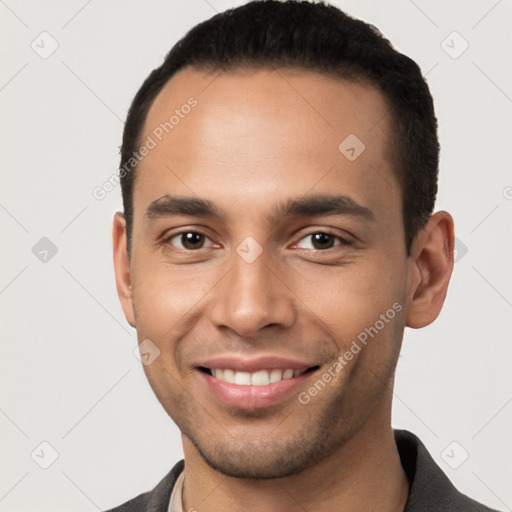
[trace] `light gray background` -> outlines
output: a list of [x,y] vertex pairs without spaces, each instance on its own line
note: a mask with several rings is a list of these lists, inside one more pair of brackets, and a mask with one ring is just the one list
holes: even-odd
[[[0,362],[0,511],[91,511],[111,507],[153,487],[182,455],[179,432],[155,398],[133,353],[137,335],[126,323],[116,297],[111,252],[111,217],[121,206],[119,187],[100,202],[91,193],[116,171],[123,123],[130,101],[148,72],[159,64],[173,43],[196,23],[224,9],[244,2],[216,0],[164,1],[0,0],[1,44],[0,54],[1,160],[0,220],[2,233],[0,296],[2,331]],[[440,191],[437,207],[453,213],[458,239],[458,258],[444,310],[435,324],[417,332],[408,329],[397,374],[393,424],[417,432],[445,472],[462,491],[500,510],[512,510],[512,432],[512,390],[510,373],[512,317],[511,233],[512,205],[511,147],[512,119],[511,35],[512,1],[341,0],[335,3],[350,13],[374,24],[402,51],[414,58],[427,76],[436,103],[442,148]],[[59,250],[44,263],[31,250],[42,237],[48,237]],[[38,465],[51,462],[51,449],[40,442],[49,442],[59,456],[47,470]],[[53,37],[59,43],[56,51],[45,60],[39,54],[50,51]],[[466,40],[470,47],[460,56]]]

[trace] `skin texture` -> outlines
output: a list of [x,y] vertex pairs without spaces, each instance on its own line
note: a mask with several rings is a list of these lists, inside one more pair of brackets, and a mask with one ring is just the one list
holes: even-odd
[[[373,87],[296,69],[252,69],[216,73],[186,68],[173,77],[154,101],[146,120],[142,141],[192,96],[198,103],[148,154],[136,170],[132,256],[128,259],[124,217],[117,212],[113,225],[114,259],[118,293],[128,322],[137,329],[139,342],[149,338],[160,350],[160,357],[143,369],[159,401],[181,430],[186,463],[183,508],[214,511],[325,509],[399,511],[404,507],[409,487],[393,439],[390,414],[394,373],[405,325],[419,329],[435,320],[442,307],[453,266],[453,220],[447,212],[437,212],[415,238],[410,258],[406,254],[400,187],[392,171],[389,115],[382,95]],[[269,407],[256,410],[229,407],[217,400],[202,382],[196,365],[212,356],[235,354],[251,357],[265,355],[287,357],[320,366],[304,380],[299,392],[307,391],[348,350],[359,334],[377,322],[395,303],[402,308],[307,405],[299,402],[297,393]],[[276,204],[313,195],[344,195],[373,212],[373,220],[351,215],[313,215],[270,218]],[[207,199],[222,213],[220,218],[180,215],[145,216],[148,205],[166,195]],[[350,162],[337,147],[351,133],[365,143],[364,153]],[[251,264],[241,257],[236,248],[250,235],[263,250]],[[183,246],[182,232],[204,232],[204,245]],[[311,234],[332,232],[330,249],[314,244]]]

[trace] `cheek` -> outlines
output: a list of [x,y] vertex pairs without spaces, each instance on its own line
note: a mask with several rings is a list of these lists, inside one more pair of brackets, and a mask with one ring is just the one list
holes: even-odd
[[211,272],[204,271],[196,267],[197,271],[186,266],[172,266],[153,262],[148,258],[144,264],[137,266],[133,274],[134,302],[137,330],[149,330],[160,339],[176,324],[186,321],[187,317],[193,315],[195,310],[201,307],[201,303],[205,299],[215,283],[215,275]]
[[389,316],[395,318],[399,306],[392,307],[395,303],[403,305],[404,276],[400,268],[380,255],[373,258],[369,256],[340,267],[302,266],[289,274],[289,286],[295,293],[303,307],[304,313],[317,318],[343,346],[366,328],[372,326],[380,319],[380,315],[391,309]]

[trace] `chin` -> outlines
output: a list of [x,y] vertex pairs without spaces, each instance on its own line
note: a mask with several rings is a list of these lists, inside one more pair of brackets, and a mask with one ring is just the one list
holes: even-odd
[[216,453],[212,456],[208,456],[198,449],[199,452],[204,461],[214,470],[227,476],[246,479],[271,479],[291,476],[299,473],[308,467],[307,461],[299,460],[295,457],[291,458],[287,455],[283,457],[279,457],[274,454],[271,459],[263,454],[255,455],[255,450],[251,450],[250,456],[244,452],[226,454],[225,452],[220,453]]
[[238,478],[253,479],[270,479],[287,477],[298,474],[326,458],[337,446],[344,443],[327,435],[321,436],[312,439],[311,432],[302,432],[293,439],[268,439],[262,442],[242,438],[238,440],[234,439],[212,445],[201,445],[193,439],[189,438],[206,464],[213,469],[227,476]]

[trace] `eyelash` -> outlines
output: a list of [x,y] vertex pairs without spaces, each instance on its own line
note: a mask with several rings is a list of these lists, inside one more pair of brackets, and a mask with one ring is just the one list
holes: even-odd
[[[316,234],[323,234],[328,235],[338,240],[340,243],[326,249],[308,249],[309,251],[322,252],[326,252],[337,247],[344,246],[350,246],[352,242],[331,231],[327,229],[325,230],[320,230],[311,232],[307,234],[300,238],[299,242],[303,240]],[[296,245],[298,244],[293,244]]]
[[[338,240],[340,243],[326,249],[306,249],[306,250],[318,252],[326,252],[336,247],[343,246],[349,246],[353,243],[346,239],[327,229],[325,230],[320,230],[309,233],[300,238],[298,242],[293,245],[297,245],[301,241],[316,234],[325,234],[333,237]],[[173,234],[163,239],[161,243],[167,245],[173,245],[169,243],[173,238],[181,236],[185,234],[191,233],[201,235],[207,239],[211,241],[205,232],[198,230],[185,230]],[[178,249],[182,252],[190,253],[197,252],[201,249],[205,249],[201,246],[198,250],[190,249]]]
[[[171,235],[162,240],[162,244],[167,245],[173,245],[169,243],[171,242],[169,241],[176,237],[182,236],[182,235],[191,233],[201,235],[208,239],[210,239],[209,238],[205,232],[198,230],[184,230],[179,232],[178,232]],[[198,252],[198,250],[182,249],[178,249],[182,252],[186,252],[190,253],[194,252]],[[203,250],[203,247],[199,248]]]

